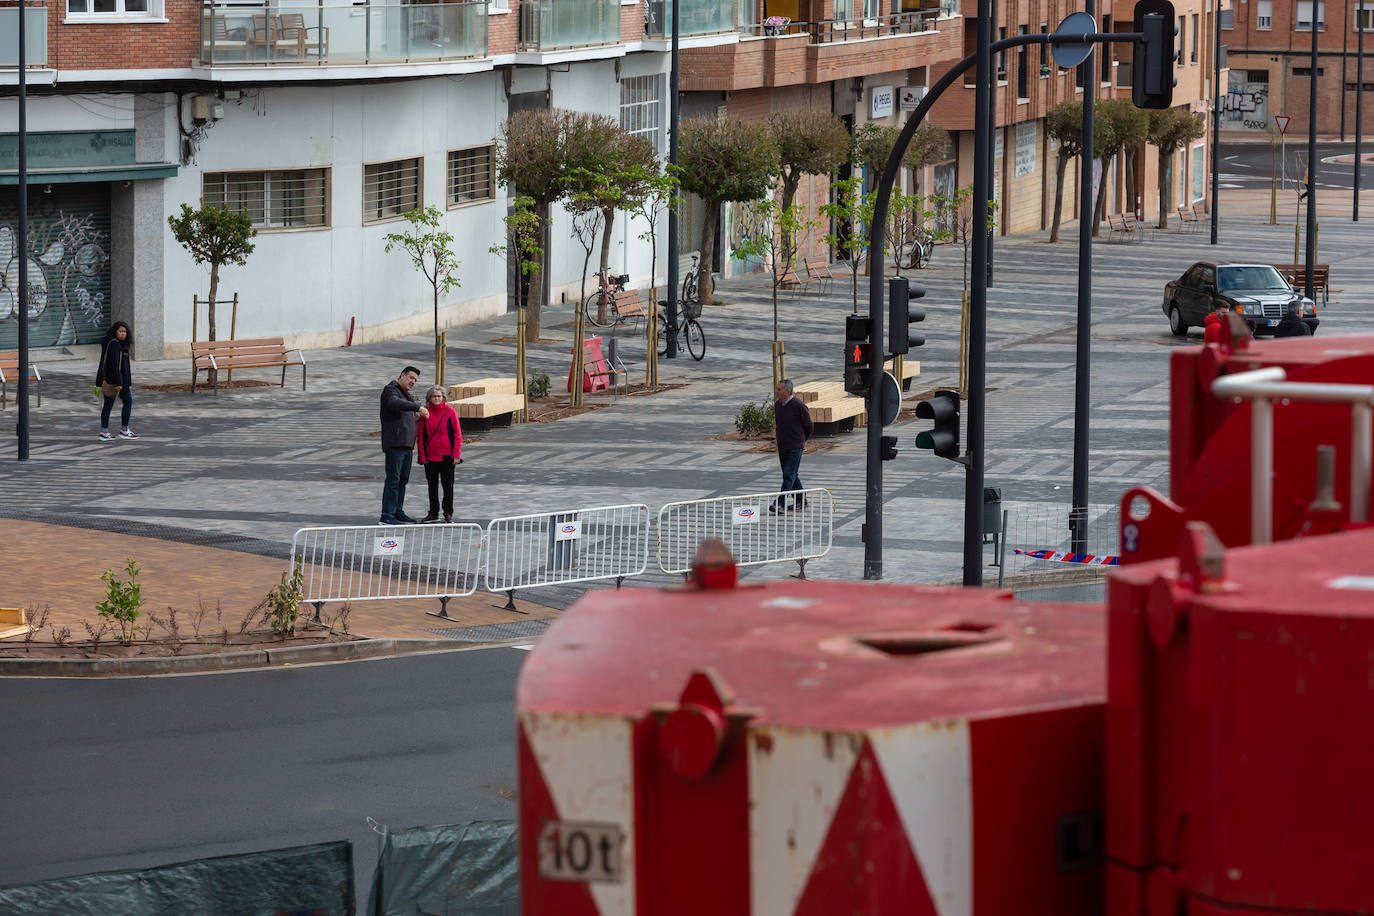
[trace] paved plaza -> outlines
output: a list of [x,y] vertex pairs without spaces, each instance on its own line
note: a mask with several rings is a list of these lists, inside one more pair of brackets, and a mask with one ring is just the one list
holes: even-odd
[[[24,564],[9,564],[0,604],[44,601],[42,578],[96,579],[105,566],[121,566],[129,545],[110,541],[109,532],[282,560],[301,526],[371,524],[378,515],[383,466],[376,432],[378,391],[407,362],[426,368],[420,386],[430,384],[431,343],[426,335],[308,354],[310,390],[301,392],[298,371],[288,371],[287,385],[209,393],[147,391],[142,385],[188,381],[188,360],[139,361],[134,365],[136,442],[99,442],[91,355],[36,354],[45,376],[42,407],[32,408],[32,460],[15,462],[12,438],[0,460],[0,517],[44,524],[24,529],[0,520],[0,530],[27,543]],[[661,360],[661,381],[684,386],[555,422],[523,425],[469,437],[458,473],[457,521],[485,523],[493,517],[643,501],[654,512],[666,502],[772,490],[780,479],[775,456],[715,437],[730,430],[740,405],[770,396],[771,303],[766,280],[758,275],[724,282],[701,320],[709,343],[705,361]],[[1129,487],[1143,484],[1167,491],[1168,358],[1181,343],[1170,336],[1160,305],[1163,284],[1199,258],[1288,261],[1292,252],[1292,224],[1267,227],[1268,193],[1236,190],[1223,196],[1221,245],[1208,246],[1206,233],[1171,230],[1128,245],[1104,238],[1094,248],[1091,504],[1102,513]],[[1063,539],[1072,477],[1076,241],[1072,222],[1056,246],[1042,233],[997,240],[988,321],[987,486],[1000,488],[1013,520],[1050,519],[1041,535]],[[893,426],[901,454],[884,465],[885,580],[912,583],[949,583],[961,580],[963,469],[912,446],[921,420]],[[829,487],[836,497],[835,542],[830,555],[807,566],[812,577],[862,579],[865,435],[856,430],[802,461],[804,485]],[[1321,313],[1321,335],[1367,331],[1364,306],[1374,288],[1374,234],[1348,220],[1348,199],[1326,195],[1320,261],[1331,263],[1332,301]],[[840,378],[844,317],[850,310],[849,286],[840,279],[823,295],[782,296],[779,311],[790,377],[798,381]],[[922,363],[912,393],[957,384],[962,249],[946,246],[913,278],[926,285],[926,345],[910,355]],[[449,329],[448,381],[513,374],[513,314]],[[544,336],[556,342],[531,348],[529,365],[547,372],[560,392],[568,372],[572,306],[556,304],[545,313]],[[421,635],[437,625],[412,604],[368,609],[368,636]],[[527,601],[561,609],[585,589],[569,586],[524,592]],[[643,378],[643,339],[622,328],[621,352],[635,380]],[[1110,553],[1116,541],[1109,514],[1091,528],[1090,550]],[[423,474],[413,475],[407,509],[418,517],[424,510]],[[785,577],[796,566],[780,564],[751,571],[758,577]],[[10,433],[16,412],[12,403],[0,418]],[[478,595],[468,606],[487,608],[491,597]],[[271,369],[242,374],[270,379]],[[479,622],[516,618],[482,615]]]

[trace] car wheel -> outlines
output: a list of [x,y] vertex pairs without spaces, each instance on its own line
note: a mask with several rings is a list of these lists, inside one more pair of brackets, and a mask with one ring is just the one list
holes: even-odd
[[1177,303],[1171,303],[1171,307],[1169,313],[1169,321],[1172,334],[1177,337],[1186,337],[1189,327],[1183,318]]

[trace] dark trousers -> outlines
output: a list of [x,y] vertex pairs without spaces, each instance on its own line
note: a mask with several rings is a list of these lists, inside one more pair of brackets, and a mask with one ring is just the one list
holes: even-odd
[[[122,402],[121,419],[121,429],[127,429],[130,423],[132,408],[132,395],[130,386],[124,386],[117,395]],[[104,397],[101,415],[101,430],[108,430],[110,417],[115,399],[114,397]]]
[[[779,450],[778,454],[782,473],[782,482],[779,489],[784,492],[804,489],[799,477],[799,468],[803,453],[801,448]],[[783,505],[785,498],[779,498],[779,506]],[[800,495],[797,500],[801,500]]]
[[439,516],[440,504],[439,490],[442,483],[442,511],[445,518],[453,515],[454,461],[451,456],[441,461],[429,461],[424,463],[424,468],[428,490],[429,504],[428,516]]
[[403,504],[412,462],[412,449],[408,447],[385,447],[384,451],[385,457],[386,477],[383,491],[381,515],[382,519],[396,519],[399,514],[403,512]]

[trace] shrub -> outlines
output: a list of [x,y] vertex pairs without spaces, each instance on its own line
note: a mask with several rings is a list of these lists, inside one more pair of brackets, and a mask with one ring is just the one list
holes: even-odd
[[290,635],[294,635],[296,624],[299,617],[299,607],[303,597],[303,564],[301,560],[297,560],[289,574],[283,571],[280,583],[269,592],[259,606],[262,610],[262,620],[267,623],[278,638],[284,639]]
[[742,406],[735,419],[736,429],[745,436],[771,434],[774,427],[774,407],[772,402],[764,401],[759,404],[747,403]]
[[141,570],[130,557],[125,568],[128,578],[126,583],[114,569],[107,569],[100,578],[107,583],[107,599],[95,605],[97,613],[118,630],[118,641],[126,646],[131,643],[136,633],[136,623],[142,603],[141,589],[136,580]]
[[527,382],[527,394],[531,397],[543,397],[548,394],[550,385],[550,380],[547,374],[537,369],[530,371]]

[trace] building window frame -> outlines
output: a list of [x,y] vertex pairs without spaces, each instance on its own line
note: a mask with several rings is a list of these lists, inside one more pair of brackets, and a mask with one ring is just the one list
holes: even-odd
[[622,77],[620,84],[619,119],[621,128],[633,135],[642,136],[650,141],[656,153],[661,156],[663,152],[664,120],[663,112],[665,89],[665,73],[655,73],[632,77]]
[[1200,15],[1197,13],[1193,13],[1191,24],[1192,28],[1190,52],[1190,64],[1197,64],[1199,61],[1199,49]]
[[495,198],[495,170],[494,166],[495,150],[492,144],[450,149],[447,154],[446,179],[446,196],[449,209],[487,202]]
[[[1315,1],[1316,9],[1316,19],[1318,31],[1326,31],[1325,0],[1297,0],[1294,12],[1293,26],[1294,31],[1305,32],[1311,30],[1312,8]],[[1304,20],[1302,6],[1308,6],[1306,21]]]
[[1352,13],[1352,20],[1351,27],[1353,31],[1374,31],[1374,0],[1356,0]]
[[1254,9],[1255,21],[1255,30],[1260,31],[1269,31],[1273,29],[1273,0],[1255,0],[1256,4]]
[[[224,170],[202,172],[201,204],[249,214],[254,229],[262,232],[301,231],[327,229],[331,227],[331,167],[320,167],[253,170]],[[298,190],[299,201],[295,201],[291,192]],[[311,182],[317,182],[317,190],[312,193]]]
[[388,222],[404,218],[406,213],[423,207],[423,155],[393,160],[364,163],[362,171],[362,223],[366,225]]
[[[64,23],[119,22],[131,22],[166,21],[164,0],[66,0],[64,7],[65,16]],[[103,5],[105,9],[96,9]]]

